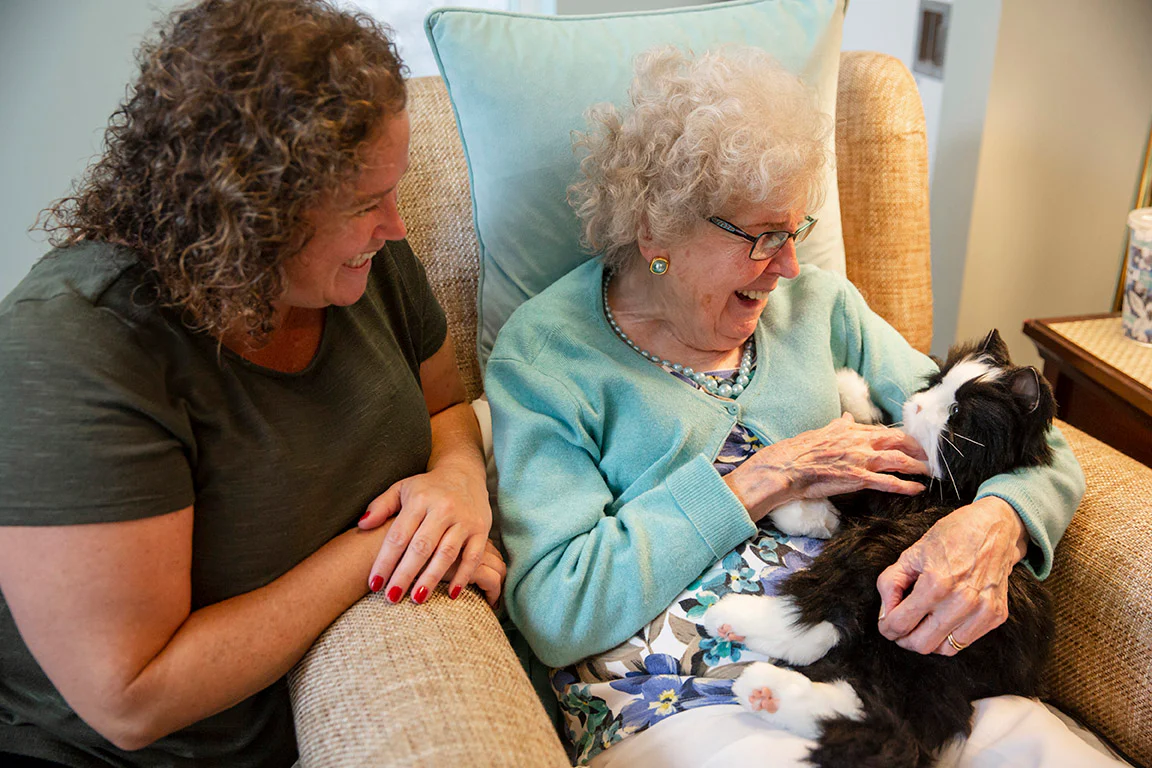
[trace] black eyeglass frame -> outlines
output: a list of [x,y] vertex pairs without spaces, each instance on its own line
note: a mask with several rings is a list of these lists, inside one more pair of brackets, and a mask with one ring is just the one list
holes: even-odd
[[[805,216],[805,220],[795,231],[791,232],[785,230],[764,232],[757,236],[753,236],[727,221],[715,216],[707,218],[708,222],[730,233],[738,236],[752,243],[749,253],[749,258],[754,261],[761,261],[771,259],[782,249],[790,238],[798,245],[807,237],[818,220],[810,216]],[[778,244],[774,246],[767,245],[770,238],[783,236]],[[761,255],[757,256],[757,249],[762,240],[765,244],[764,249],[760,250]]]

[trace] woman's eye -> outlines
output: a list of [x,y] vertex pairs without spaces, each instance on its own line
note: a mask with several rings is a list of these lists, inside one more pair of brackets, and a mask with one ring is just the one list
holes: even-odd
[[949,415],[954,416],[958,414],[960,408],[958,403],[953,403],[949,409]]
[[376,210],[380,207],[378,203],[374,205],[369,207],[355,212],[353,215],[356,217],[364,217],[369,213]]

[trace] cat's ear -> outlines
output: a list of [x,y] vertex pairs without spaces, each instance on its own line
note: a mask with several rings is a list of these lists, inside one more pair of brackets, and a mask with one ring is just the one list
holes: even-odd
[[1010,385],[1011,390],[1021,404],[1022,409],[1026,413],[1032,414],[1040,405],[1042,393],[1042,385],[1039,372],[1033,367],[1023,367],[1015,370],[1011,376]]
[[981,343],[978,349],[979,353],[989,355],[997,362],[1003,364],[1008,364],[1010,360],[1007,346],[1001,337],[997,329],[993,328],[987,335]]

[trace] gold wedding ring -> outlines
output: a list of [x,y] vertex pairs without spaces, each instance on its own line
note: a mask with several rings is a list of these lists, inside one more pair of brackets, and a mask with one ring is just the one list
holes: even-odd
[[952,633],[949,632],[946,638],[947,642],[958,652],[964,650],[968,645],[959,643],[954,637]]

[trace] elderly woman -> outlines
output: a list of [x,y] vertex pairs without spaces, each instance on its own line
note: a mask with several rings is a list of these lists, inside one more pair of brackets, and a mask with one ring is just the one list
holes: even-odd
[[[819,543],[759,527],[771,511],[788,501],[870,488],[915,495],[924,488],[888,473],[928,474],[920,446],[901,431],[841,419],[836,370],[851,367],[870,383],[874,398],[893,415],[934,365],[872,311],[851,284],[837,275],[798,265],[795,248],[819,223],[807,213],[819,207],[828,127],[805,87],[762,52],[743,49],[693,58],[662,48],[639,58],[629,110],[593,109],[580,181],[571,192],[590,249],[601,253],[522,306],[504,326],[487,366],[486,387],[493,409],[503,537],[509,559],[508,612],[541,661],[560,670],[552,677],[580,761],[600,765],[729,765],[740,759],[786,766],[802,761],[811,742],[767,727],[735,706],[723,665],[756,656],[703,631],[703,612],[723,593],[762,589],[757,581],[770,565],[779,579],[817,552]],[[1024,556],[1042,577],[1083,491],[1083,475],[1061,436],[1053,430],[1054,464],[986,482],[975,501],[944,519],[885,572],[877,585],[886,608],[878,623],[883,635],[912,652],[951,655],[996,627],[1006,616],[1006,575]],[[1056,720],[1037,704],[1018,700],[1026,719]]]
[[136,765],[291,766],[297,755],[285,675],[331,621],[370,590],[421,604],[443,578],[453,599],[471,582],[496,601],[504,565],[486,538],[491,525],[478,427],[466,404],[443,314],[405,237],[395,192],[408,164],[409,125],[402,65],[382,26],[318,0],[206,0],[174,14],[139,55],[140,78],[107,129],[106,151],[74,195],[50,210],[56,251],[37,264],[0,307],[0,764],[29,759],[71,766]]

